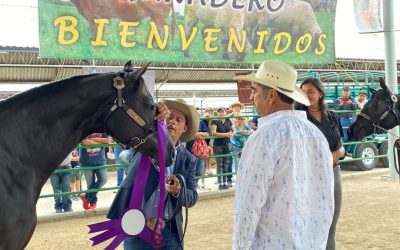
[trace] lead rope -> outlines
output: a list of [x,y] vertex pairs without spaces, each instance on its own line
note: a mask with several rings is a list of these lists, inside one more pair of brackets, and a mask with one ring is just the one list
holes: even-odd
[[[396,172],[399,174],[400,177],[400,171],[399,167],[400,163],[400,158],[398,157],[400,154],[400,139],[396,139],[396,140],[393,147],[393,150],[394,162]],[[397,159],[396,156],[396,152],[397,154]],[[399,181],[400,183],[400,178]]]

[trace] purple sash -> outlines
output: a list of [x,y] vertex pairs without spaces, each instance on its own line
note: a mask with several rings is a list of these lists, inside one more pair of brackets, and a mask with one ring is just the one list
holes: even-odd
[[157,132],[159,161],[159,181],[160,191],[158,209],[158,216],[154,232],[146,224],[138,234],[131,234],[123,230],[124,216],[128,213],[141,213],[141,206],[151,165],[150,159],[146,156],[142,154],[139,166],[136,175],[129,206],[120,216],[120,218],[93,224],[87,226],[90,228],[89,234],[92,233],[103,232],[98,235],[91,238],[94,246],[114,237],[116,238],[104,249],[109,250],[117,248],[120,243],[127,237],[140,237],[156,249],[160,248],[164,243],[162,236],[162,226],[164,214],[165,184],[165,161],[167,136],[166,135],[166,127],[164,122],[158,122],[157,124],[158,134]]

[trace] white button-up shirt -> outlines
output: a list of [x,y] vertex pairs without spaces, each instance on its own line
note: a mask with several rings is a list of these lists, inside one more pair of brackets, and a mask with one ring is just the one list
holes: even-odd
[[325,249],[329,230],[332,221],[334,209],[333,180],[332,156],[327,141],[318,128],[308,121],[304,111],[291,111],[287,110],[274,113],[258,120],[259,127],[248,140],[243,150],[237,175],[234,211],[233,242],[233,249]]

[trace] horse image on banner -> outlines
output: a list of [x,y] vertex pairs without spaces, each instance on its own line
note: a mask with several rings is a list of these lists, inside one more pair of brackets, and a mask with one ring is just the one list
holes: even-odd
[[[134,71],[129,61],[123,71],[115,73],[95,74],[77,76],[45,85],[22,93],[0,102],[0,134],[1,138],[0,149],[0,190],[2,194],[0,198],[0,249],[23,249],[28,244],[37,223],[36,205],[41,189],[50,175],[68,154],[88,135],[96,132],[109,134],[117,141],[125,145],[133,147],[150,157],[154,163],[158,165],[157,148],[157,135],[156,122],[154,118],[157,108],[142,78],[142,74],[146,71],[146,67]],[[170,138],[167,143],[166,164],[171,164],[174,149]]]

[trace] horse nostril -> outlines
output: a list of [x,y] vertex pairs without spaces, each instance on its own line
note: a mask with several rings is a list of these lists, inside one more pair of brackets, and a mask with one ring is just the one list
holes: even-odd
[[155,129],[153,128],[149,128],[149,132],[152,133],[156,132],[155,131]]

